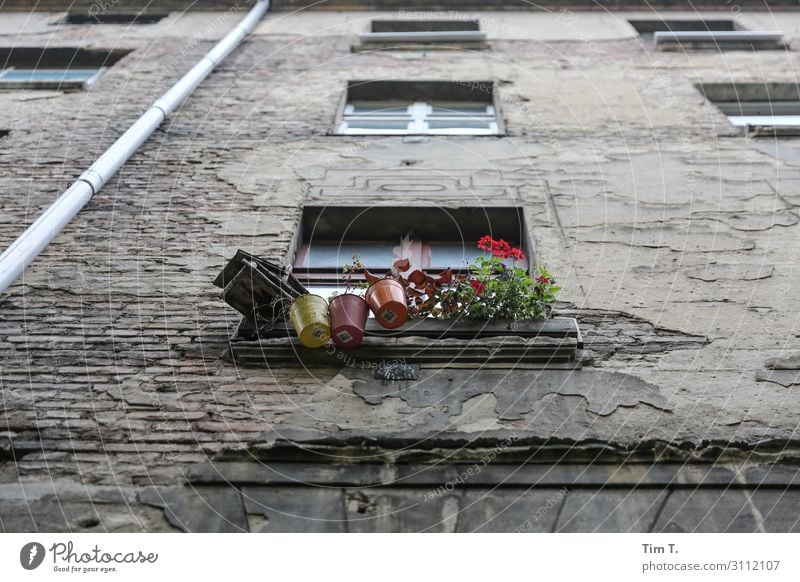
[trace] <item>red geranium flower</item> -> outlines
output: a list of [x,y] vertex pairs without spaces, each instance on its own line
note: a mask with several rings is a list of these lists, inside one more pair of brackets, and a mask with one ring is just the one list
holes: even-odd
[[500,241],[494,241],[492,252],[495,256],[503,258],[508,258],[509,254],[511,251],[511,247],[509,243],[503,239],[498,240]]
[[523,253],[520,249],[516,248],[512,248],[507,258],[511,258],[515,260],[524,260],[524,255]]
[[505,239],[494,240],[490,235],[486,235],[478,241],[478,248],[485,251],[491,251],[494,256],[505,259],[509,259],[520,260],[524,259],[524,254],[520,249],[512,247]]
[[479,281],[475,280],[474,280],[470,282],[470,284],[476,295],[480,296],[481,295],[482,295],[485,289],[485,285]]
[[488,235],[484,235],[478,242],[478,248],[482,250],[488,251],[492,250],[493,245],[495,241]]
[[544,284],[551,283],[551,280],[552,281],[550,277],[540,275],[535,278],[536,282],[546,283]]

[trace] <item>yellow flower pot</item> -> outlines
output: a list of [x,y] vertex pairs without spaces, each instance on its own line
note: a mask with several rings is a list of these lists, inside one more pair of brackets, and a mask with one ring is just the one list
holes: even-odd
[[329,323],[328,304],[324,298],[317,295],[307,294],[296,299],[292,304],[289,311],[290,320],[298,335],[301,344],[308,348],[321,348],[330,338],[331,331]]

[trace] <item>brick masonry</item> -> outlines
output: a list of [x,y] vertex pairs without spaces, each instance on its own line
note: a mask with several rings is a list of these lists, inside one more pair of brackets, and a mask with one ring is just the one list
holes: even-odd
[[[766,360],[790,360],[797,350],[797,245],[800,180],[797,140],[755,140],[735,135],[725,118],[694,89],[693,82],[740,80],[795,81],[793,51],[657,53],[642,44],[618,14],[488,14],[490,50],[476,52],[351,52],[355,36],[375,13],[275,14],[200,87],[0,300],[0,514],[4,530],[170,530],[178,522],[160,510],[168,497],[188,507],[197,502],[174,493],[191,467],[221,455],[246,460],[255,447],[298,429],[325,438],[379,439],[390,433],[416,442],[436,432],[452,433],[457,451],[485,433],[499,443],[507,433],[523,434],[529,443],[570,442],[578,453],[597,445],[658,451],[672,442],[678,458],[726,453],[733,464],[784,463],[795,454],[797,376],[766,368]],[[223,303],[211,282],[237,248],[286,260],[303,200],[390,201],[398,194],[380,185],[396,181],[444,185],[440,194],[403,193],[404,202],[513,203],[525,206],[538,258],[557,273],[564,288],[560,312],[578,318],[585,330],[584,370],[598,378],[593,394],[560,388],[529,396],[510,416],[501,404],[509,397],[503,380],[464,382],[444,404],[420,398],[366,395],[350,372],[334,369],[238,368],[221,357],[240,317]],[[0,22],[2,44],[133,48],[88,93],[0,92],[0,161],[2,180],[0,246],[4,248],[152,102],[236,23],[242,12],[176,14],[152,26],[55,27],[58,13],[4,13]],[[347,79],[391,78],[494,79],[500,88],[506,138],[395,139],[327,136]],[[744,13],[740,17],[753,28],[783,28],[793,46],[800,40],[799,14]],[[610,403],[621,378],[647,395],[598,409],[598,398]],[[669,512],[672,502],[657,496],[640,506]],[[222,488],[219,503],[241,507],[237,494]],[[563,526],[593,529],[577,516]],[[52,508],[62,502],[69,509],[55,517]],[[793,488],[793,477],[774,485]]]

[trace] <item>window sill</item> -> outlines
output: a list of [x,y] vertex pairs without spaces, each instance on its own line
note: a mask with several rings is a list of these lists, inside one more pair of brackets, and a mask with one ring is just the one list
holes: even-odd
[[453,322],[434,320],[415,320],[395,330],[382,329],[374,320],[368,321],[365,341],[359,348],[348,350],[338,348],[331,344],[320,349],[309,349],[301,346],[293,329],[283,322],[268,330],[254,331],[247,319],[243,320],[231,341],[225,357],[238,364],[267,367],[301,365],[335,367],[376,368],[383,361],[401,362],[429,367],[482,367],[577,368],[577,349],[582,348],[582,336],[575,319],[557,317],[546,320],[511,322]]
[[355,53],[362,52],[387,51],[432,51],[477,51],[488,50],[491,46],[485,41],[455,41],[415,42],[406,41],[388,42],[378,42],[366,40],[351,46],[351,52]]
[[4,90],[8,91],[29,90],[43,90],[67,92],[75,92],[87,90],[90,85],[87,81],[6,81],[0,80],[0,91]]

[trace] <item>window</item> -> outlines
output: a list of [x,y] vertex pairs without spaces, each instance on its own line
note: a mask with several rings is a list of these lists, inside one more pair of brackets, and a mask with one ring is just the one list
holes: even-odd
[[43,89],[68,91],[85,89],[95,82],[105,68],[110,67],[128,54],[129,50],[89,50],[69,47],[61,48],[21,47],[0,47],[0,63],[4,63],[0,71],[0,89]]
[[628,20],[628,22],[644,39],[652,39],[655,32],[690,31],[725,31],[744,30],[735,20],[729,19],[702,20],[700,19],[684,19],[680,20],[672,19],[668,20],[658,19],[644,19],[642,20]]
[[451,43],[484,43],[486,39],[486,34],[480,31],[479,21],[475,20],[372,20],[371,31],[360,35],[361,43],[378,45],[387,44],[401,45],[406,44]]
[[108,12],[102,13],[98,10],[91,9],[79,12],[69,12],[59,24],[87,24],[91,25],[98,24],[154,24],[169,15],[166,13],[122,12]]
[[754,135],[800,135],[800,88],[797,84],[787,83],[708,83],[697,86],[701,93],[725,115],[733,125],[743,128],[747,133]]
[[39,69],[9,68],[0,72],[0,87],[7,88],[34,88],[39,89],[76,90],[88,88],[101,73],[103,69],[92,68],[88,69]]
[[538,321],[521,321],[512,326],[506,321],[470,321],[421,318],[410,320],[399,328],[388,330],[370,318],[366,325],[367,342],[354,349],[308,349],[298,343],[296,332],[285,316],[286,293],[313,293],[327,298],[335,291],[343,291],[342,265],[352,261],[352,255],[357,253],[380,277],[397,258],[409,258],[412,268],[433,270],[459,266],[478,255],[477,242],[486,233],[525,249],[529,270],[533,254],[522,210],[516,207],[458,208],[392,206],[342,207],[329,205],[305,207],[290,258],[293,267],[278,266],[276,260],[238,251],[213,283],[222,289],[222,298],[244,316],[231,339],[225,357],[241,365],[273,367],[287,365],[348,367],[373,370],[378,378],[382,362],[418,369],[486,366],[573,369],[580,366],[576,350],[582,347],[582,336],[574,317],[560,317]]
[[734,20],[629,20],[630,24],[643,38],[654,43],[655,47],[661,50],[712,49],[720,50],[725,49],[781,49],[786,47],[783,41],[783,33],[779,31],[750,31]]
[[417,134],[440,135],[498,135],[502,133],[492,81],[465,81],[461,82],[433,81],[406,82],[402,81],[365,81],[349,83],[345,101],[337,127],[337,133],[347,135],[410,135]]
[[460,270],[481,253],[476,247],[477,239],[486,234],[493,234],[524,250],[530,248],[521,209],[514,207],[492,208],[385,207],[308,207],[304,209],[293,272],[297,279],[317,294],[326,296],[346,285],[342,273],[343,266],[352,262],[353,255],[358,255],[366,268],[379,275],[389,270],[396,259],[408,259],[411,265],[409,271],[420,269],[429,273],[436,273],[449,268]]

